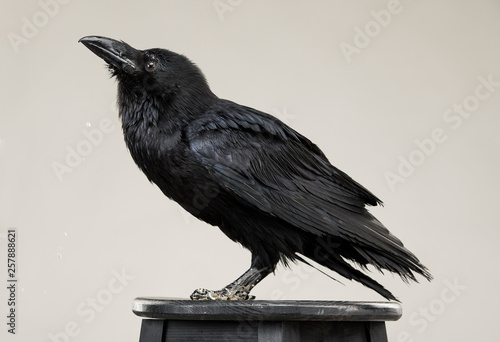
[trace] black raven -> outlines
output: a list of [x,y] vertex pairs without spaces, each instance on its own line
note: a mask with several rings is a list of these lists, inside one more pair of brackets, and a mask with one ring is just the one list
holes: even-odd
[[249,294],[254,286],[274,270],[278,262],[301,261],[307,263],[303,255],[351,280],[355,280],[376,291],[387,299],[397,299],[381,285],[351,265],[348,260],[365,269],[369,265],[396,273],[405,281],[416,280],[414,273],[420,274],[429,280],[433,277],[413,254],[373,216],[366,209],[366,205],[377,206],[382,202],[369,191],[330,163],[321,150],[308,139],[271,115],[218,97],[211,91],[201,70],[185,56],[163,49],[136,50],[124,42],[97,36],[86,36],[79,41],[107,63],[112,74],[118,81],[118,105],[126,144],[134,160],[150,181],[156,184],[166,196],[175,201],[194,216],[221,229],[231,240],[238,242],[252,252],[251,268],[232,283],[218,291],[198,289],[191,295],[191,299],[253,299]]

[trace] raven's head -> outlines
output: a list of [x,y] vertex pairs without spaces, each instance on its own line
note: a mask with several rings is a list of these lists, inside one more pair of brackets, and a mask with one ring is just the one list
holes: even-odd
[[200,69],[185,56],[163,49],[136,50],[125,42],[99,36],[87,36],[78,40],[108,64],[113,76],[116,76],[119,83],[119,97],[134,98],[141,101],[149,99],[155,102],[160,101],[189,103],[195,102],[214,97]]

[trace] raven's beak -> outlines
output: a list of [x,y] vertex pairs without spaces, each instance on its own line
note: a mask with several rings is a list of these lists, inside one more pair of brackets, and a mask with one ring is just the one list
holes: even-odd
[[110,65],[127,73],[132,73],[139,70],[139,64],[142,59],[142,55],[140,51],[133,48],[124,42],[104,37],[96,36],[87,36],[80,39],[79,42],[83,43],[84,45]]

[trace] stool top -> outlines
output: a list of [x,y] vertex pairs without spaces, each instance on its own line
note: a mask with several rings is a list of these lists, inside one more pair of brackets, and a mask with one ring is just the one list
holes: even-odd
[[138,297],[133,302],[133,312],[140,317],[159,319],[182,320],[217,320],[282,321],[396,321],[402,316],[402,307],[399,303],[391,302],[363,302],[329,301],[258,300],[238,301],[194,301],[189,299],[146,297]]

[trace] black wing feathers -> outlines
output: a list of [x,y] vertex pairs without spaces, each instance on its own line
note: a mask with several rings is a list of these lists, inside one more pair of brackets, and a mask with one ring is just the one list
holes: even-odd
[[[240,132],[247,132],[258,133],[249,141],[239,141],[240,145],[254,143],[260,144],[263,149],[262,153],[266,153],[266,149],[272,147],[272,143],[282,142],[284,146],[279,146],[278,153],[272,152],[268,156],[280,164],[278,175],[283,171],[282,167],[290,165],[294,173],[298,172],[307,177],[307,171],[314,173],[314,179],[322,175],[327,186],[333,181],[341,191],[363,201],[364,204],[373,205],[383,204],[380,200],[369,191],[343,172],[331,165],[321,150],[309,140],[271,115],[225,100],[220,100],[219,104],[213,108],[211,112],[191,124],[188,130],[188,139],[201,138],[203,134],[210,130],[214,132],[226,129],[233,129],[232,135]],[[233,150],[234,146],[226,146],[231,152],[238,153]],[[288,158],[295,158],[294,163],[290,163]],[[259,159],[253,162],[259,163]],[[222,140],[216,143],[223,143]]]

